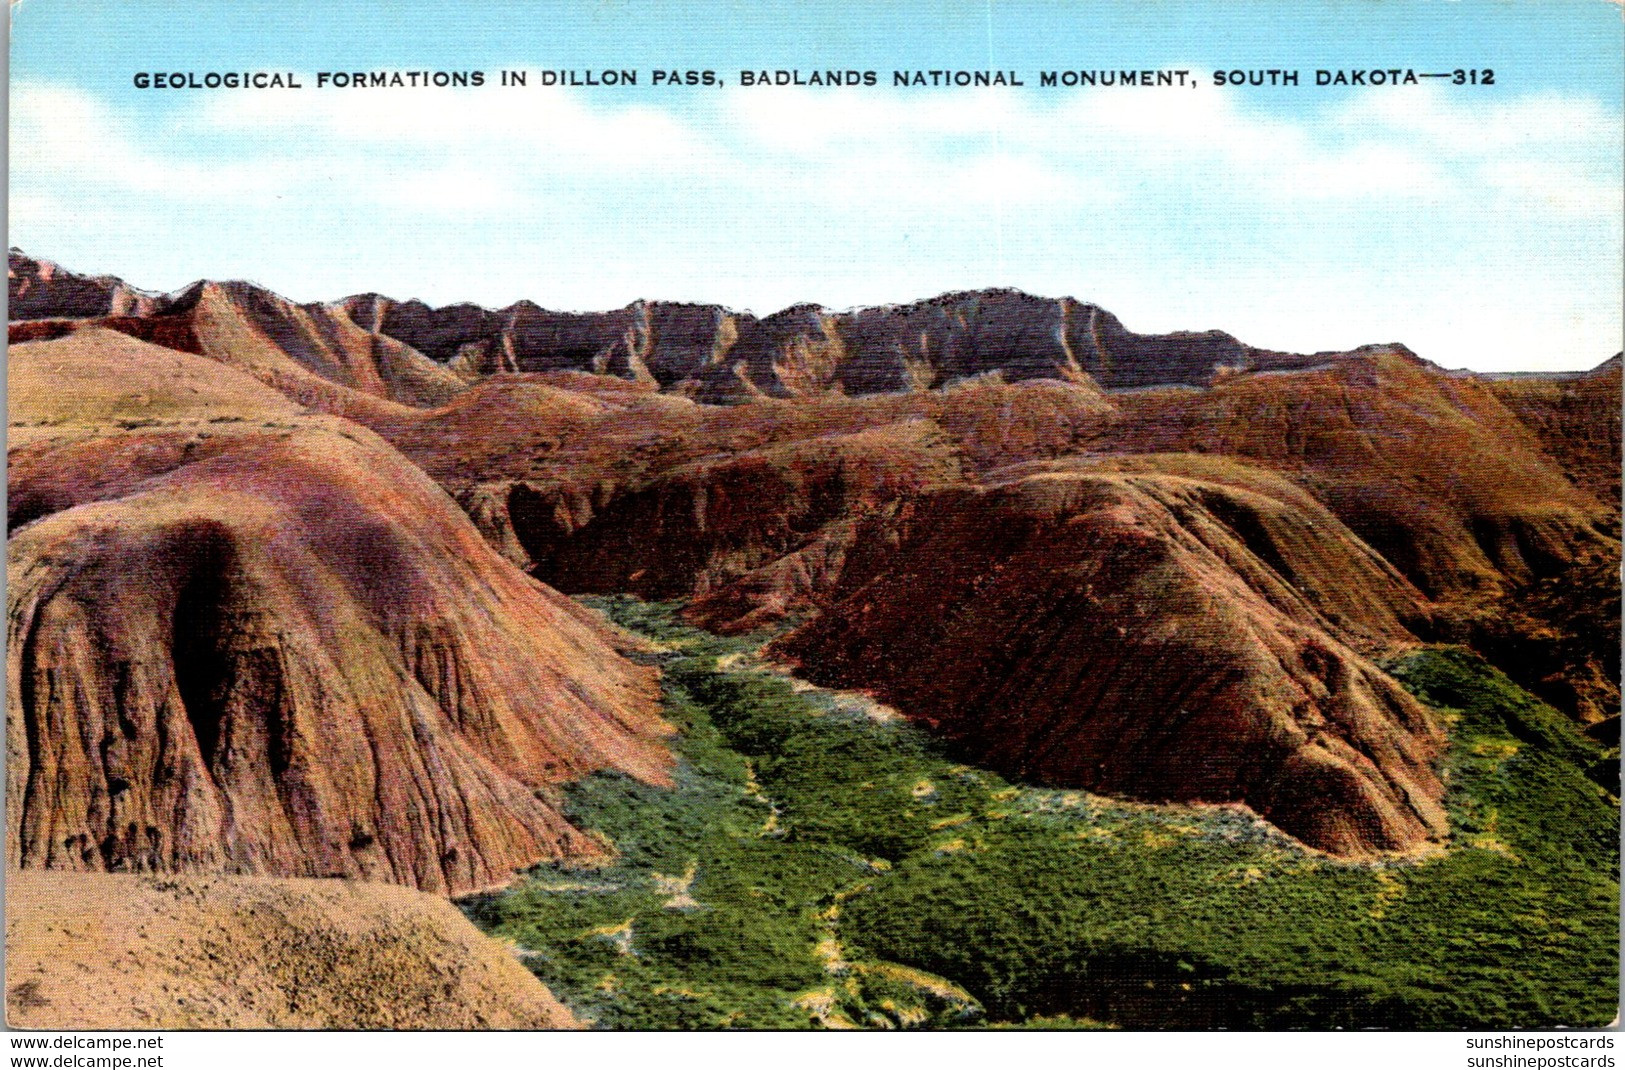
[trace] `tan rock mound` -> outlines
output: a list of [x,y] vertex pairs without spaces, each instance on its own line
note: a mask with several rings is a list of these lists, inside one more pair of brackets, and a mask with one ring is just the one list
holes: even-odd
[[1543,447],[1559,462],[1571,481],[1604,502],[1619,506],[1621,495],[1621,407],[1622,357],[1618,355],[1583,373],[1511,376],[1492,381],[1489,388],[1536,433]]
[[572,1014],[503,947],[483,935],[444,899],[400,888],[359,882],[207,877],[151,877],[10,870],[5,881],[7,1025],[27,1029],[546,1029],[579,1027]]
[[163,346],[202,355],[243,371],[304,404],[336,415],[384,419],[405,409],[443,405],[467,387],[462,378],[399,340],[358,327],[342,310],[322,304],[297,304],[252,283],[200,281],[172,294],[160,295],[132,289],[116,279],[83,277],[12,250],[10,255],[11,343],[45,340],[88,328],[105,327]]
[[[605,767],[660,783],[668,764],[652,672],[622,658],[604,624],[503,561],[439,487],[370,432],[336,418],[281,414],[276,393],[213,362],[95,331],[12,349],[11,540],[8,553],[7,860],[14,865],[63,869],[226,872],[292,876],[356,876],[454,893],[506,882],[518,866],[598,849],[558,813],[548,786]],[[65,362],[108,387],[86,390],[65,413],[42,387]],[[256,419],[214,415],[234,394]]]
[[1571,484],[1528,426],[1480,378],[1446,374],[1400,349],[1344,359],[1304,373],[1238,375],[1205,392],[1165,391],[1118,397],[1122,415],[1114,428],[1091,444],[1097,450],[1129,453],[1191,451],[1233,457],[1283,472],[1310,488],[1349,527],[1433,598],[1457,604],[1490,598],[1544,576],[1555,575],[1592,550],[1618,552],[1617,503],[1611,507]]
[[[362,330],[346,316],[323,305],[298,305],[251,284],[204,282],[184,294],[177,308],[189,314],[202,354],[245,371],[290,393],[305,391],[339,397],[321,389],[312,379],[401,405],[419,407],[443,404],[461,392],[466,385],[454,374],[399,341]],[[375,404],[368,411],[390,411]]]

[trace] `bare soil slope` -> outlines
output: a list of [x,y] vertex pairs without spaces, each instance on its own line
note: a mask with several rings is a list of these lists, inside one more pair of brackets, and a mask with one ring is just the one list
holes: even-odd
[[1492,380],[1488,387],[1536,433],[1545,449],[1561,463],[1570,480],[1605,502],[1619,503],[1621,495],[1621,403],[1622,357],[1618,354],[1593,369],[1579,374],[1523,375]]
[[82,874],[11,869],[5,877],[7,1025],[28,1029],[545,1029],[578,1027],[572,1015],[505,948],[483,935],[446,900],[405,889],[350,881]]
[[14,343],[57,338],[87,327],[104,327],[185,352],[201,354],[245,372],[306,405],[337,415],[383,417],[400,409],[444,404],[466,388],[463,379],[396,339],[361,329],[343,312],[322,304],[299,305],[252,283],[200,281],[168,296],[134,290],[117,279],[84,277],[12,250],[9,259],[12,322],[7,337]]
[[[332,417],[299,415],[275,392],[216,363],[98,330],[12,348],[8,645],[7,859],[11,864],[66,869],[229,872],[291,876],[358,876],[451,893],[507,882],[516,866],[599,849],[556,811],[548,786],[606,766],[661,783],[668,763],[653,674],[619,655],[614,634],[577,605],[517,571],[490,547],[441,489],[369,431]],[[63,365],[94,384],[67,398],[50,390]]]
[[1269,474],[1203,458],[1058,466],[986,488],[947,487],[925,494],[860,536],[831,607],[773,647],[817,683],[865,688],[935,727],[981,761],[1016,777],[1159,801],[1243,802],[1312,846],[1346,855],[1413,849],[1445,834],[1442,788],[1431,767],[1445,736],[1428,713],[1350,645],[1401,642],[1422,601],[1419,593],[1307,496]]
[[1242,459],[1281,471],[1314,492],[1339,518],[1434,599],[1469,604],[1558,572],[1591,549],[1618,549],[1618,504],[1600,500],[1569,481],[1540,439],[1481,379],[1447,374],[1402,350],[1346,358],[1305,372],[1235,376],[1206,391],[1156,391],[1118,398],[1122,417],[1090,446],[1111,453],[1194,451]]

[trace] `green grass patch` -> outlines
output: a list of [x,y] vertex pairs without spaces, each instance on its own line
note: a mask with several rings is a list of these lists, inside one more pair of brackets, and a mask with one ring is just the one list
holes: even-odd
[[567,789],[568,816],[615,844],[617,861],[598,869],[544,866],[511,890],[464,903],[480,926],[519,945],[530,968],[580,1014],[608,1028],[1035,1026],[1443,1028],[1604,1024],[1616,1013],[1618,801],[1590,777],[1610,754],[1474,656],[1458,650],[1427,650],[1389,666],[1396,678],[1454,722],[1446,767],[1454,835],[1448,851],[1418,863],[1349,864],[1313,854],[1240,808],[1139,806],[1074,791],[1029,788],[957,762],[911,723],[870,717],[863,705],[747,667],[761,636],[724,640],[681,624],[675,606],[619,597],[588,601],[661,645],[667,715],[678,728],[676,789],[654,789],[619,775],[597,774]]
[[1398,679],[1455,721],[1446,766],[1454,841],[1444,855],[1410,864],[1361,865],[1336,862],[1287,847],[1224,837],[1209,818],[1186,823],[1200,831],[1171,840],[1137,838],[1114,816],[1104,822],[1105,835],[1068,847],[1053,831],[1065,823],[1015,823],[988,840],[980,856],[913,857],[847,912],[855,946],[955,978],[981,998],[992,1016],[1019,1020],[1033,1014],[1068,1014],[1140,1027],[1357,1027],[1444,1028],[1606,1024],[1615,1015],[1618,961],[1618,801],[1587,776],[1602,750],[1474,655],[1461,650],[1430,650],[1391,666]]
[[[676,789],[653,788],[618,774],[595,774],[568,788],[566,811],[573,821],[605,838],[618,851],[614,864],[591,869],[545,865],[507,892],[465,900],[464,909],[481,927],[518,946],[526,964],[580,1015],[606,1028],[782,1028],[849,1025],[873,1027],[942,1026],[980,1019],[976,1002],[944,980],[883,963],[850,961],[835,930],[845,895],[884,870],[876,848],[890,844],[885,806],[875,810],[875,836],[848,836],[783,819],[787,806],[776,793],[780,760],[771,754],[791,729],[812,723],[809,708],[784,682],[754,674],[719,672],[716,659],[758,645],[759,639],[720,639],[674,623],[674,607],[615,598],[590,600],[621,623],[664,645],[665,715],[678,728]],[[859,732],[842,745],[873,747]],[[847,817],[842,829],[863,821]]]

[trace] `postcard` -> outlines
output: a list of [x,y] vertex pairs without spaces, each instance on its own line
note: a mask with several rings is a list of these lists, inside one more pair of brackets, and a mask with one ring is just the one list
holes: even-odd
[[1619,1000],[1623,12],[1607,0],[1052,4],[1034,0],[371,3],[24,0],[11,6],[6,749],[6,1020],[16,1037],[98,1029],[141,1042],[176,1031],[783,1031],[1513,1031],[1450,1056],[1488,1067],[1546,1036],[1574,1066],[1608,1066]]

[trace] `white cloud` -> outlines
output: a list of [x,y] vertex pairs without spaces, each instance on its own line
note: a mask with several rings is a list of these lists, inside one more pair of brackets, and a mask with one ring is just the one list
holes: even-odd
[[311,193],[310,183],[339,184],[360,203],[500,213],[566,177],[715,184],[780,203],[794,195],[812,204],[871,202],[890,210],[943,209],[962,199],[981,205],[1108,206],[1185,184],[1255,203],[1407,200],[1502,195],[1532,199],[1546,210],[1599,215],[1610,210],[1618,173],[1597,162],[1617,155],[1619,127],[1594,101],[1548,95],[1478,108],[1438,91],[1374,91],[1338,109],[1293,120],[1247,111],[1235,92],[1209,87],[1022,95],[1007,89],[922,91],[729,87],[716,107],[679,116],[642,104],[602,105],[565,90],[442,89],[219,92],[184,110],[140,126],[79,91],[21,81],[13,91],[13,171],[22,190],[66,180],[143,195],[252,201]]
[[1572,165],[1545,163],[1525,158],[1486,161],[1482,166],[1481,177],[1494,190],[1535,211],[1544,210],[1562,215],[1604,220],[1617,216],[1625,193],[1617,178],[1612,181],[1600,174]]
[[10,130],[12,181],[26,193],[51,191],[59,182],[94,189],[111,188],[129,194],[164,196],[260,197],[285,187],[294,173],[291,165],[273,158],[232,161],[189,159],[147,146],[168,146],[167,130],[140,127],[110,110],[88,93],[56,86],[20,82],[12,84]]
[[1492,104],[1475,104],[1443,89],[1433,87],[1405,94],[1379,93],[1355,99],[1334,118],[1333,128],[1347,138],[1386,143],[1455,171],[1451,189],[1458,195],[1505,199],[1506,207],[1607,220],[1617,216],[1622,196],[1619,168],[1623,127],[1594,100],[1546,93]]
[[[1183,184],[1216,187],[1253,202],[1434,199],[1463,193],[1429,147],[1380,119],[1356,123],[1342,115],[1295,121],[1248,112],[1235,92],[1207,87],[1064,94],[1048,99],[1006,90],[935,94],[805,89],[732,89],[723,106],[741,136],[740,155],[762,153],[793,162],[810,187],[845,196],[853,184],[842,172],[854,167],[887,172],[912,197],[932,198],[948,190],[993,192],[989,177],[1002,176],[1006,204],[1038,203],[1047,198],[1076,205],[1117,204],[1152,185],[1166,189]],[[808,168],[826,179],[806,178]]]
[[481,150],[499,153],[513,164],[525,153],[545,154],[531,163],[567,160],[573,165],[609,169],[708,166],[710,152],[701,136],[666,113],[646,106],[595,107],[568,90],[542,89],[522,91],[487,86],[478,88],[346,89],[306,90],[297,98],[281,93],[230,93],[214,96],[176,125],[188,133],[262,136],[267,132],[317,145],[334,145],[353,153],[355,147],[415,147],[441,156]]
[[[1489,347],[1552,338],[1587,354],[1618,329],[1621,119],[1593,100],[1545,94],[1490,103],[1437,89],[1375,91],[1291,114],[1252,107],[1258,97],[1214,87],[1084,91],[731,88],[681,94],[673,107],[557,89],[243,91],[159,96],[137,117],[72,88],[22,81],[12,85],[12,213],[14,233],[45,235],[44,256],[63,246],[171,249],[181,282],[229,260],[233,270],[289,280],[308,298],[389,285],[428,294],[449,284],[411,272],[463,272],[503,291],[453,295],[502,303],[524,296],[575,307],[614,307],[637,295],[716,300],[765,311],[797,299],[855,303],[914,298],[942,289],[1019,282],[1042,292],[1177,305],[1136,319],[1134,327],[1222,326],[1262,345],[1323,347],[1375,340],[1427,340],[1445,362],[1468,363]],[[115,265],[81,257],[74,266],[111,271]],[[1329,294],[1348,307],[1329,320]],[[133,283],[167,284],[134,270]]]
[[1496,103],[1475,102],[1443,88],[1430,86],[1415,90],[1371,93],[1353,98],[1335,117],[1335,124],[1351,132],[1412,135],[1433,150],[1476,155],[1568,145],[1593,146],[1617,143],[1620,135],[1618,117],[1611,118],[1596,100],[1543,93]]

